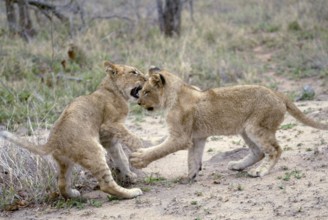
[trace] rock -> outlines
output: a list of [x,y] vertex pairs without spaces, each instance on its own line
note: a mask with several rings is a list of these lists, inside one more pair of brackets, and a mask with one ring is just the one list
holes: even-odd
[[304,85],[302,91],[301,95],[297,98],[296,97],[296,101],[312,100],[313,100],[314,96],[315,96],[315,92],[313,88],[309,85]]

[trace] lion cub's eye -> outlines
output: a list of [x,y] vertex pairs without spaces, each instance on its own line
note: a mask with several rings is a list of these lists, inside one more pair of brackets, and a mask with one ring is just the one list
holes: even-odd
[[144,96],[146,96],[151,92],[149,91],[144,91],[143,94],[144,92]]
[[129,73],[135,74],[138,74],[137,71],[134,70]]

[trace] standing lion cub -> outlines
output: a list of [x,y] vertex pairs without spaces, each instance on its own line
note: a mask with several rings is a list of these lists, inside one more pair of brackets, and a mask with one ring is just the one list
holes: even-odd
[[306,125],[319,129],[323,129],[328,130],[328,125],[322,124],[314,121],[306,116],[284,95],[261,86],[249,85],[210,89],[205,91],[202,91],[185,83],[178,77],[166,71],[155,68],[149,70],[150,78],[144,85],[140,93],[139,104],[148,110],[154,110],[162,108],[166,110],[166,119],[169,135],[163,143],[153,147],[139,150],[131,155],[130,160],[133,166],[140,168],[146,167],[150,163],[171,153],[184,149],[188,149],[188,165],[189,171],[187,180],[191,180],[195,178],[202,166],[202,157],[206,138],[213,135],[229,135],[240,134],[250,149],[250,153],[244,158],[238,161],[232,161],[228,164],[228,168],[232,170],[242,170],[262,160],[262,163],[257,167],[252,169],[248,172],[250,176],[259,177],[266,175],[277,162],[282,152],[281,148],[278,144],[275,135],[277,130],[284,119],[284,116],[287,111],[294,117]]
[[67,106],[59,118],[55,123],[50,133],[47,143],[43,145],[36,146],[32,143],[26,142],[6,131],[0,132],[0,136],[37,154],[44,155],[51,154],[58,164],[59,170],[58,184],[60,192],[65,198],[81,196],[78,190],[72,189],[71,182],[71,175],[73,163],[77,163],[92,173],[98,179],[101,191],[123,198],[132,198],[141,195],[142,191],[139,188],[127,189],[120,186],[115,182],[106,161],[106,151],[104,147],[109,151],[115,163],[123,174],[132,177],[135,175],[130,170],[127,158],[124,153],[120,144],[126,144],[133,152],[142,146],[142,142],[125,128],[124,123],[128,113],[128,99],[138,99],[138,94],[146,80],[143,74],[135,68],[130,66],[113,64],[109,62],[105,62],[105,66],[107,74],[96,91],[89,95],[79,97]]

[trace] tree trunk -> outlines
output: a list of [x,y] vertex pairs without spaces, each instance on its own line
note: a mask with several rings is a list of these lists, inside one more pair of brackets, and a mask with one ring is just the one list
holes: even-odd
[[5,0],[6,8],[6,13],[8,24],[10,34],[15,35],[17,32],[18,34],[18,29],[16,17],[15,11],[14,2],[13,0]]
[[27,0],[18,0],[17,2],[19,10],[19,16],[20,32],[21,36],[27,41],[29,41],[35,34],[35,32],[33,28],[32,23],[28,9],[28,5],[26,1]]
[[162,32],[168,37],[179,36],[180,34],[181,21],[182,1],[180,0],[165,0],[165,4],[163,9],[163,5],[162,0],[157,0],[157,6],[159,18],[159,24],[161,32]]

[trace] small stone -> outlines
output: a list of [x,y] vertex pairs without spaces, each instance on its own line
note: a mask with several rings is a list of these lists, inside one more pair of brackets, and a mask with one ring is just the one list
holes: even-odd
[[310,100],[314,100],[313,99],[315,95],[315,92],[313,88],[311,87],[313,86],[308,85],[304,85],[300,96],[297,99],[296,97],[296,101]]

